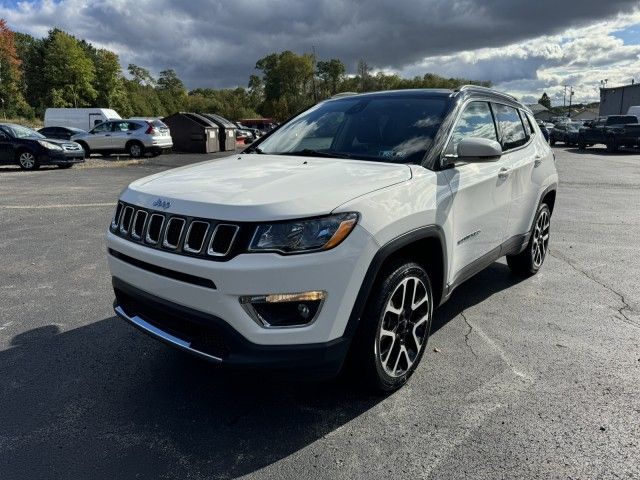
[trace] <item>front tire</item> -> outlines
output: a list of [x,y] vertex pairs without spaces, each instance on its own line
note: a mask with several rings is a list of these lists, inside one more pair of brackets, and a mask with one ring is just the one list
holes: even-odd
[[39,169],[40,165],[36,157],[32,152],[25,150],[18,153],[18,163],[20,167],[24,170],[34,170]]
[[351,361],[352,373],[365,382],[366,386],[380,392],[392,392],[406,383],[415,370],[425,351],[432,321],[433,299],[430,280],[426,271],[419,264],[405,260],[396,260],[383,270],[370,295],[367,307],[354,340]]
[[606,144],[606,150],[611,153],[614,153],[618,151],[618,146],[615,138],[614,137],[610,138],[609,138]]
[[541,267],[547,255],[550,235],[550,223],[551,213],[547,204],[542,203],[539,208],[534,221],[534,225],[528,245],[521,253],[514,255],[507,255],[507,263],[513,272],[519,275],[528,276],[536,274]]

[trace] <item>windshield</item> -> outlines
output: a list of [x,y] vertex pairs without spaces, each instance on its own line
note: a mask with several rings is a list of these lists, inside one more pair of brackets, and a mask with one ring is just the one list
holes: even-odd
[[7,130],[13,137],[18,138],[46,138],[45,136],[29,128],[13,124],[8,125],[4,125],[3,128]]
[[260,153],[288,155],[303,155],[347,158],[398,163],[420,163],[431,146],[446,113],[447,100],[443,98],[387,97],[364,97],[324,102],[308,110],[285,125],[258,146]]

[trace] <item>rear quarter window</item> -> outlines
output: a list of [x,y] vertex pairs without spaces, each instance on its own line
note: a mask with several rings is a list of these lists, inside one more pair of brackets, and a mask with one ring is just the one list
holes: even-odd
[[517,109],[506,105],[498,104],[493,104],[494,111],[499,128],[501,137],[501,142],[503,150],[509,150],[523,145],[528,142],[528,137],[525,131],[521,118]]

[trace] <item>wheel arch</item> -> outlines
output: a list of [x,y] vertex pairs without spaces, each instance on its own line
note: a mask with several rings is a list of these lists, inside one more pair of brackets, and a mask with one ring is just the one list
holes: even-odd
[[549,207],[551,213],[553,213],[554,208],[556,199],[556,195],[557,187],[554,185],[545,190],[542,195],[539,204],[546,203]]
[[436,225],[429,225],[411,231],[397,237],[382,246],[375,255],[368,268],[354,304],[343,336],[353,337],[364,311],[371,292],[380,274],[388,263],[398,258],[405,258],[416,262],[423,266],[429,275],[433,292],[434,306],[438,306],[444,297],[447,267],[447,251],[444,233],[441,227]]

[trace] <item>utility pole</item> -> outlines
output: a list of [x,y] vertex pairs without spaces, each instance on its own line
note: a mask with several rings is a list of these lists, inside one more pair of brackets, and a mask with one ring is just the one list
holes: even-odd
[[312,80],[313,95],[314,99],[314,103],[317,103],[318,101],[316,86],[316,81],[315,77],[316,73],[316,53],[315,46],[312,46],[313,58]]
[[570,87],[569,98],[569,106],[568,117],[571,118],[571,112],[572,98],[574,94],[574,91],[572,86]]
[[566,110],[566,96],[568,85],[563,85],[564,90],[563,99],[563,110]]

